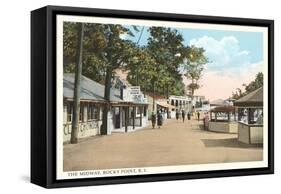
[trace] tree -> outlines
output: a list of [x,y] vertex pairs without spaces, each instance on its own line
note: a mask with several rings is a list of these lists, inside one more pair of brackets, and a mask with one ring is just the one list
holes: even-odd
[[[121,35],[126,33],[131,36],[133,36],[132,32],[127,28],[121,25],[105,24],[99,24],[85,23],[82,58],[83,58],[82,64],[83,62],[82,74],[104,85],[105,85],[104,96],[106,103],[106,105],[103,110],[103,126],[101,130],[101,134],[107,134],[107,116],[110,109],[110,96],[111,80],[115,69],[126,65],[131,60],[135,45],[130,41],[121,39]],[[77,23],[69,22],[64,23],[64,72],[75,73],[76,64],[74,59],[78,52],[75,46],[78,40],[77,32],[78,28]]]
[[198,82],[201,79],[203,70],[204,70],[204,65],[209,62],[208,61],[207,57],[205,55],[205,51],[203,48],[199,48],[192,45],[192,46],[186,48],[184,53],[185,59],[185,63],[183,64],[184,74],[187,78],[191,80],[191,83],[186,87],[190,90],[192,98],[193,98],[194,94],[194,91],[200,88],[200,86]]
[[254,81],[250,82],[248,85],[246,84],[241,85],[246,89],[244,90],[246,91],[242,92],[242,89],[238,88],[237,87],[236,92],[232,92],[232,98],[237,99],[238,99],[242,97],[259,88],[263,86],[263,74],[262,72],[258,72],[256,76]]
[[245,92],[248,93],[249,93],[263,86],[263,73],[261,72],[259,72],[256,76],[255,80],[251,82],[247,85],[245,85]]
[[156,27],[150,27],[148,30],[150,34],[147,46],[143,47],[137,47],[134,53],[134,59],[128,64],[127,68],[129,71],[127,79],[133,85],[138,85],[146,91],[150,92],[154,92],[160,95],[166,95],[170,93],[177,95],[182,95],[184,91],[184,86],[180,83],[182,83],[182,79],[178,69],[182,61],[181,55],[177,56],[181,51],[183,47],[183,39],[181,35],[177,31],[170,28]]
[[103,124],[101,130],[101,135],[105,135],[108,134],[108,113],[110,109],[110,93],[113,71],[118,68],[127,64],[130,60],[135,46],[132,42],[128,40],[124,40],[120,38],[120,35],[125,33],[130,34],[130,31],[126,28],[120,25],[104,25],[104,30],[100,33],[103,35],[103,39],[105,43],[105,47],[96,51],[97,54],[102,58],[105,63],[105,82],[104,99],[106,103],[103,110]]
[[70,142],[75,145],[78,141],[79,124],[80,106],[80,92],[81,88],[80,84],[81,78],[82,65],[83,47],[84,28],[84,24],[83,23],[79,23],[78,26],[78,33],[77,37],[78,37],[77,45],[77,49],[76,56],[77,54],[76,71],[75,77],[74,94],[74,99],[73,112],[72,129],[71,134],[71,138]]

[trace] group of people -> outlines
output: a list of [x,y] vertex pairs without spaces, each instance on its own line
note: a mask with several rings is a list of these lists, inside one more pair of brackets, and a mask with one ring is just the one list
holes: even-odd
[[[164,116],[165,112],[163,110],[159,109],[156,114],[153,110],[151,117],[152,127],[154,129],[157,123],[158,128],[161,128],[162,124],[163,126],[164,120]],[[183,122],[184,122],[186,117],[187,114],[187,119],[190,120],[191,120],[192,113],[190,112],[189,112],[186,114],[185,110],[176,110],[176,119],[179,120],[180,118],[180,114]],[[200,119],[200,112],[199,111],[195,112],[195,113],[199,122]]]
[[159,129],[163,124],[164,120],[164,111],[162,111],[161,109],[157,111],[157,114],[154,113],[156,112],[152,112],[151,120],[152,122],[152,127],[154,130],[156,123],[157,120],[157,125]]
[[[176,112],[176,119],[179,120],[181,114],[182,121],[184,122],[185,120],[186,114],[185,110],[181,110],[181,111],[177,109]],[[200,112],[199,111],[197,112],[196,113],[198,121],[200,120]],[[187,119],[190,120],[191,118],[191,114],[189,111],[187,114]]]

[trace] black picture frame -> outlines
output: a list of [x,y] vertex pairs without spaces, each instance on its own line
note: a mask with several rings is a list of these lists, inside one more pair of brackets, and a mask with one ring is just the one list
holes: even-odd
[[[192,15],[144,12],[135,11],[113,10],[55,6],[47,6],[31,12],[31,182],[38,185],[49,188],[98,185],[160,181],[206,178],[265,174],[270,174],[274,173],[274,20],[268,20],[224,17]],[[56,14],[83,16],[93,16],[153,20],[160,20],[217,24],[225,24],[268,27],[268,66],[268,87],[269,91],[268,96],[269,120],[268,125],[268,167],[262,168],[253,168],[229,170],[224,170],[206,171],[143,175],[112,177],[62,180],[56,180],[56,97],[56,34]]]

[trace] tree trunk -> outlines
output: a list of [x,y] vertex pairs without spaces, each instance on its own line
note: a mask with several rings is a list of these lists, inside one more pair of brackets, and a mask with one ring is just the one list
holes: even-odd
[[192,79],[192,85],[191,89],[192,101],[194,97],[194,89],[195,91],[194,86],[194,79]]
[[106,103],[103,110],[103,117],[102,124],[101,135],[107,135],[108,133],[108,113],[110,110],[110,92],[111,86],[112,70],[111,68],[107,68],[106,74],[105,87],[104,95],[104,99],[106,102]]
[[73,114],[72,125],[71,138],[70,142],[73,144],[74,144],[78,143],[79,125],[80,105],[80,99],[81,81],[82,65],[83,45],[84,29],[84,25],[83,23],[79,23],[78,34],[77,53],[77,58],[76,67],[75,78],[74,95]]
[[153,81],[153,111],[155,111],[155,81]]
[[167,88],[166,93],[167,99],[169,99],[169,84],[167,84]]

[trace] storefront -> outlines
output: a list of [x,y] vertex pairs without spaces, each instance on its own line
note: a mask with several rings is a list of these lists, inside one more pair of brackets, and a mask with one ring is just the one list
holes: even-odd
[[[128,132],[143,128],[148,125],[147,118],[147,108],[148,104],[142,99],[141,101],[134,100],[122,99],[119,90],[115,89],[111,89],[110,104],[109,102],[110,109],[108,113],[107,122],[107,134],[109,135],[113,132]],[[101,130],[103,109],[106,104],[107,104],[103,97],[104,93],[104,86],[82,75],[81,85],[80,104],[79,125],[79,129],[78,138],[83,138],[91,136],[99,135]],[[63,106],[63,120],[64,142],[66,142],[70,140],[72,126],[73,108],[74,74],[64,74],[64,89],[63,93],[64,97]]]
[[126,102],[128,103],[123,103],[118,105],[114,105],[112,106],[113,120],[113,124],[114,126],[112,132],[131,132],[145,127],[148,125],[147,110],[147,104],[138,104],[130,103]]
[[258,89],[241,98],[234,102],[234,105],[238,107],[238,140],[245,143],[250,144],[258,144],[263,143],[263,87],[262,87]]

